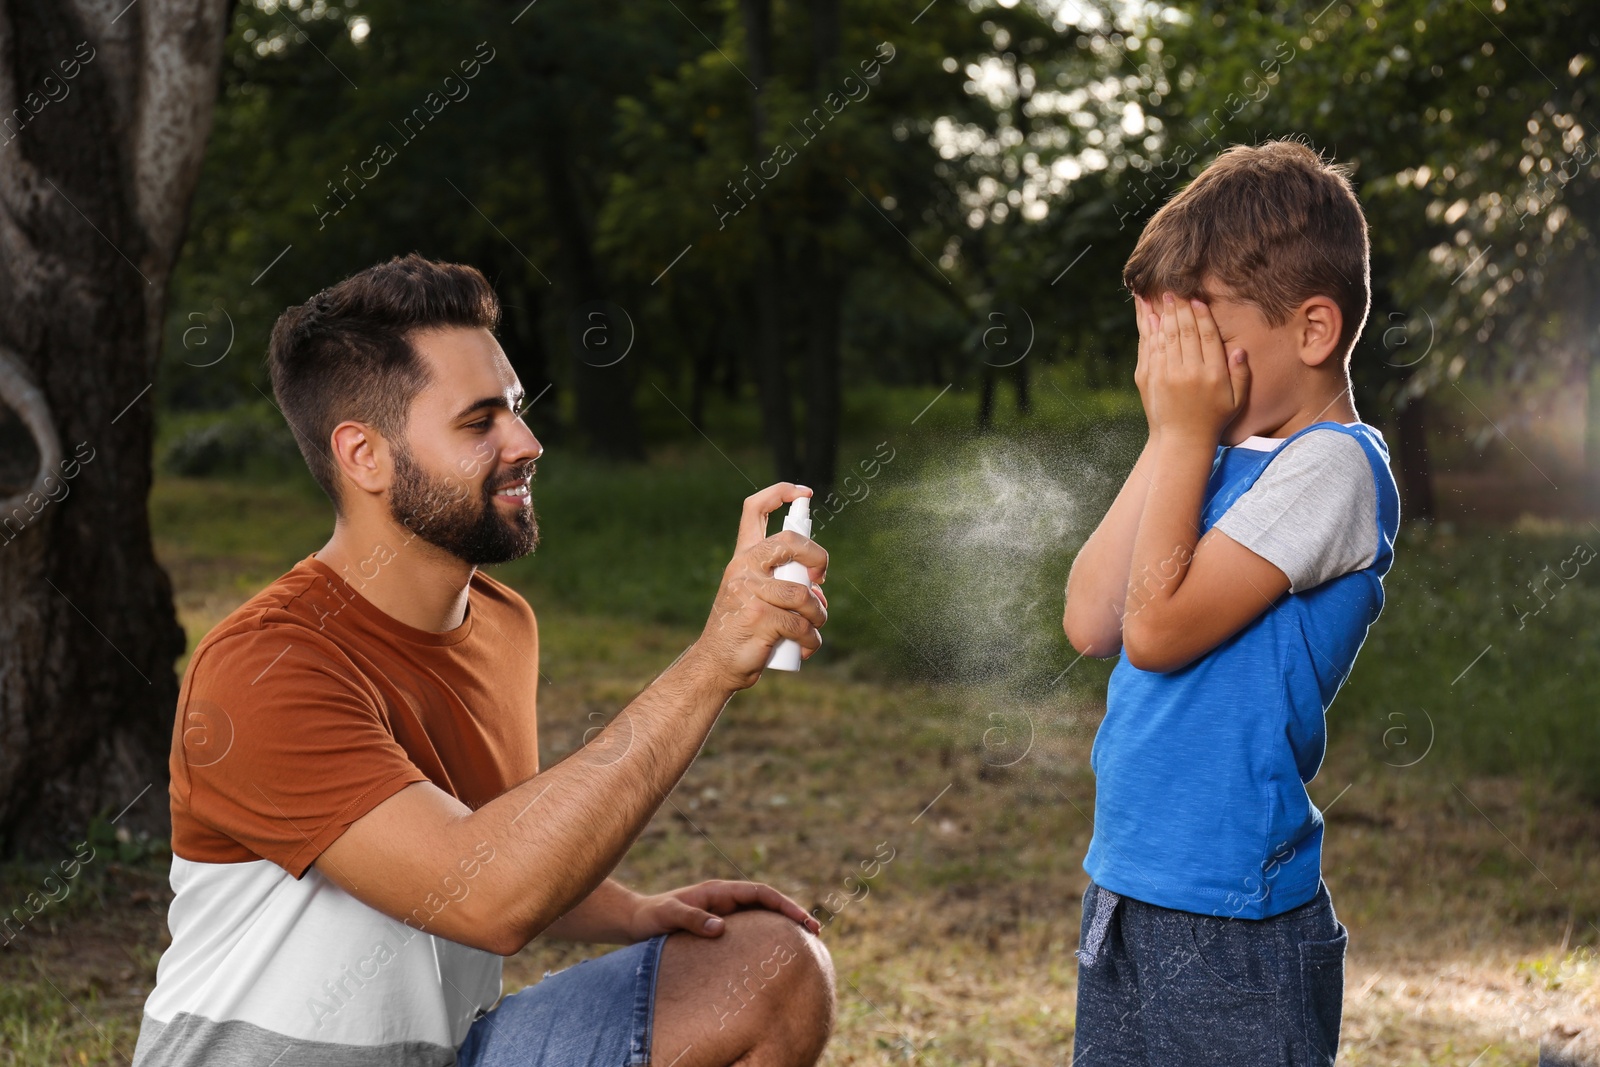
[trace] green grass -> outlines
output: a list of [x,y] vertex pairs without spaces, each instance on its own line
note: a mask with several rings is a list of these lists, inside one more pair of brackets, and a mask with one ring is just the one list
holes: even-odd
[[1600,585],[1589,567],[1566,566],[1570,582],[1550,581],[1544,610],[1520,620],[1517,610],[1539,605],[1528,584],[1557,569],[1581,542],[1600,547],[1600,535],[1585,523],[1563,528],[1530,524],[1515,530],[1478,529],[1455,533],[1410,529],[1397,547],[1396,564],[1386,583],[1387,607],[1369,635],[1352,676],[1329,716],[1333,735],[1358,738],[1375,756],[1396,766],[1420,759],[1447,774],[1463,772],[1545,778],[1576,787],[1591,799],[1600,801]]
[[40,980],[0,984],[0,1065],[82,1064],[120,1062],[133,1051],[138,1035],[138,1023],[108,1016],[95,988],[63,990],[41,975]]
[[[1101,695],[1109,666],[1086,660],[1057,680],[1076,658],[1060,629],[1061,593],[1074,551],[1102,514],[1139,447],[1137,399],[1123,393],[1088,393],[1061,368],[1040,375],[1030,418],[1004,417],[1004,433],[972,433],[974,396],[957,391],[868,389],[853,397],[845,425],[878,429],[847,436],[840,449],[841,497],[855,496],[815,533],[831,555],[824,657],[862,676],[918,678],[981,685],[1014,698]],[[1514,605],[1538,605],[1527,583],[1557,571],[1581,541],[1600,546],[1594,527],[1526,524],[1516,529],[1406,530],[1386,585],[1387,603],[1329,717],[1332,742],[1357,745],[1390,766],[1419,762],[1439,772],[1544,775],[1600,799],[1600,566],[1584,566],[1566,583],[1550,580],[1544,609],[1520,624]],[[714,407],[703,438],[690,427],[639,468],[601,464],[555,449],[541,462],[534,492],[543,539],[536,553],[492,572],[527,592],[534,607],[691,628],[701,626],[733,544],[742,498],[772,477],[747,407]],[[246,595],[325,542],[332,511],[304,473],[273,482],[163,477],[152,495],[157,539],[195,568],[225,568],[228,587]]]
[[[817,537],[833,554],[825,651],[797,676],[772,676],[733,700],[696,761],[616,872],[645,890],[738,875],[769,881],[809,907],[824,903],[883,841],[897,851],[864,898],[841,909],[824,933],[840,974],[840,1025],[826,1064],[1061,1063],[1071,1040],[1078,899],[1094,801],[1087,756],[1103,700],[1106,664],[1075,660],[1060,631],[1061,589],[1076,546],[1096,521],[1134,455],[1138,413],[1126,394],[1083,395],[1064,377],[1038,382],[1036,413],[986,437],[970,433],[973,397],[935,389],[870,393],[853,400],[848,425],[881,429],[846,436],[840,467],[856,469],[886,439],[897,453]],[[1587,566],[1520,629],[1508,605],[1547,561],[1554,569],[1590,531],[1528,524],[1513,530],[1408,531],[1388,583],[1389,603],[1329,719],[1334,743],[1311,793],[1330,814],[1324,868],[1352,937],[1342,1063],[1510,1067],[1531,1045],[1510,1033],[1520,1012],[1581,1012],[1600,1004],[1593,957],[1600,879],[1595,808],[1569,786],[1595,793],[1595,594]],[[540,741],[546,767],[573,751],[695,636],[732,543],[747,479],[770,480],[749,413],[717,408],[706,427],[715,447],[689,427],[640,469],[593,464],[552,448],[534,489],[545,539],[536,555],[499,569],[541,612]],[[107,852],[0,957],[0,1064],[126,1063],[166,936],[164,858],[100,832]],[[331,509],[306,475],[268,477],[247,463],[226,477],[158,477],[151,502],[156,550],[170,570],[190,642],[328,537]],[[598,950],[538,940],[507,963],[507,991]],[[43,883],[44,866],[0,867],[0,890],[13,902]]]

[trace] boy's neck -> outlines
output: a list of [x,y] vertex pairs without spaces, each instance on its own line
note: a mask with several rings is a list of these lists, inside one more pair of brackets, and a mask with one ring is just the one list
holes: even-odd
[[1255,427],[1249,435],[1277,439],[1286,438],[1316,423],[1329,421],[1347,424],[1359,421],[1348,376],[1343,374],[1330,382],[1320,375],[1312,376],[1311,380],[1319,387],[1308,390],[1288,416],[1276,426]]
[[1345,424],[1359,421],[1350,390],[1346,387],[1330,400],[1308,402],[1276,431],[1269,436],[1286,437],[1317,423],[1331,421]]

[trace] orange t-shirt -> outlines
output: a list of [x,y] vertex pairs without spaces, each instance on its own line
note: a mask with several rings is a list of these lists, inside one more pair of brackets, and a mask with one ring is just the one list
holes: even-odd
[[460,627],[441,633],[411,628],[380,611],[328,565],[310,555],[210,631],[193,654],[181,689],[171,755],[172,863],[171,944],[161,957],[133,1058],[137,1067],[187,1067],[235,1060],[267,1063],[294,1047],[294,1063],[450,1065],[472,1022],[494,1006],[504,983],[500,956],[425,932],[434,910],[470,891],[479,868],[497,857],[492,842],[483,841],[405,921],[370,908],[328,879],[313,861],[354,822],[406,785],[427,780],[476,809],[538,771],[536,716],[538,642],[535,616],[519,594],[478,571],[470,580],[466,616]]
[[319,854],[354,822],[404,786],[426,780],[475,809],[535,774],[538,768],[536,713],[538,642],[535,615],[520,594],[478,570],[471,579],[466,619],[453,631],[427,632],[399,622],[359,595],[359,586],[310,555],[211,630],[196,649],[184,677],[170,761],[173,852],[187,860],[218,864],[266,858],[299,879]]

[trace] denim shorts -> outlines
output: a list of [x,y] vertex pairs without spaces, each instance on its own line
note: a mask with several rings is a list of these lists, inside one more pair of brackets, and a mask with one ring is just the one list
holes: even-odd
[[457,1055],[457,1067],[642,1067],[650,1062],[655,993],[661,950],[667,935],[661,935],[571,966],[501,1000],[496,1007],[473,1023]]
[[1313,900],[1286,912],[1261,920],[1217,917],[1163,908],[1109,892],[1091,882],[1084,894],[1073,1067],[1202,1067],[1327,1067],[1335,1062],[1341,1023],[1347,931],[1335,915],[1326,885],[1321,883]]

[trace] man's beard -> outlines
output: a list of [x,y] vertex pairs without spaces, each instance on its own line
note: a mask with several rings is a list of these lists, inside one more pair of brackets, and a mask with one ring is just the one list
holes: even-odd
[[[389,494],[391,513],[397,522],[428,542],[474,566],[492,565],[517,559],[533,551],[539,540],[537,521],[531,504],[521,507],[510,517],[500,514],[492,496],[495,487],[503,487],[513,475],[503,472],[486,478],[476,493],[467,480],[450,477],[434,479],[412,460],[408,450],[400,446],[395,453],[395,479]],[[527,474],[531,464],[517,472]]]

